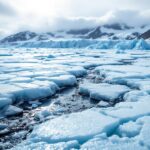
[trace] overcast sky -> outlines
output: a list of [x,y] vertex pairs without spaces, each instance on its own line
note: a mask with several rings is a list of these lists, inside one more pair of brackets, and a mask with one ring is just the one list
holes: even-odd
[[43,32],[48,31],[59,30],[63,29],[78,28],[91,27],[96,26],[100,24],[109,23],[119,22],[126,23],[130,25],[137,25],[150,24],[150,0],[0,0],[0,35],[2,36],[19,31],[28,30]]

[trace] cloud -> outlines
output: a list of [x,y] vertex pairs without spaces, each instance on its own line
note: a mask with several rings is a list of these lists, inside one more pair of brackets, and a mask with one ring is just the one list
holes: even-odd
[[82,16],[87,16],[85,17],[92,16],[96,16],[98,17],[105,14],[110,11],[112,11],[118,9],[122,10],[123,9],[131,10],[144,11],[148,9],[149,9],[150,4],[150,0],[104,0],[106,1],[102,0],[69,0],[70,4],[69,6],[70,10],[70,14],[75,17]]
[[63,30],[89,28],[104,24],[111,23],[115,23],[119,22],[134,26],[139,26],[147,24],[150,24],[150,8],[149,10],[150,1],[148,0],[118,0],[104,0],[106,1],[98,0],[91,0],[93,1],[85,0],[37,0],[4,0],[0,0],[0,36],[25,30],[29,30],[37,32],[52,32],[55,30]]
[[139,26],[137,27],[144,25],[150,25],[150,10],[140,11],[124,9],[125,10],[118,10],[110,11],[103,15],[104,16],[96,17],[79,17],[61,18],[55,18],[54,22],[50,28],[57,29],[76,29],[89,28],[105,24],[122,23],[124,23],[131,26]]
[[16,15],[16,11],[14,10],[12,6],[0,1],[0,15],[3,16],[1,15],[6,16],[12,16]]
[[17,12],[11,4],[7,3],[7,0],[6,1],[0,0],[0,36],[1,38],[6,35],[12,32],[13,30],[13,28],[9,26],[12,26],[16,21],[17,16],[18,16]]
[[111,11],[105,14],[104,16],[100,17],[101,22],[106,23],[114,23],[116,22],[125,23],[129,25],[136,26],[149,25],[150,23],[150,10],[141,11],[131,10],[125,9],[127,10],[119,10]]
[[62,29],[60,30],[76,29],[91,28],[99,25],[99,18],[93,17],[65,17],[67,18],[63,17],[58,17],[57,19],[56,17],[54,21],[53,19],[53,24],[50,25],[52,25],[51,28],[53,28],[55,30]]

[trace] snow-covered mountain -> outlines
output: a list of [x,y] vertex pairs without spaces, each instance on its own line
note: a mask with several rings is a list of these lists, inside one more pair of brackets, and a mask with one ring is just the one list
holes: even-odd
[[39,34],[34,32],[28,31],[24,31],[22,32],[21,32],[11,35],[7,37],[6,37],[0,41],[2,43],[18,42],[25,41],[33,40],[34,39],[36,41],[48,40],[49,39],[52,37],[53,37],[55,36],[51,33],[45,33]]
[[140,35],[140,38],[146,39],[150,39],[150,28],[149,30]]
[[125,24],[122,24],[117,23],[113,24],[108,24],[101,26],[100,26],[93,28],[75,29],[73,29],[65,31],[59,31],[52,33],[53,32],[41,33],[37,33],[29,31],[20,32],[9,36],[4,38],[0,41],[0,43],[8,43],[24,41],[43,41],[53,39],[57,39],[61,38],[68,39],[68,38],[75,39],[110,39],[114,40],[123,39],[130,40],[138,38],[149,39],[150,37],[150,26],[136,27],[132,27]]
[[9,36],[1,40],[2,43],[9,42],[25,41],[35,38],[37,35],[36,33],[28,31],[22,31],[24,32],[20,32]]

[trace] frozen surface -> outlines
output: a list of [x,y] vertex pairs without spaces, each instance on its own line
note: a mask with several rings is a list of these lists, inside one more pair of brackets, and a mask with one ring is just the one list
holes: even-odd
[[[149,118],[150,111],[148,108],[149,102],[142,101],[135,105],[134,102],[122,104],[114,107],[115,108],[108,108],[101,110],[99,108],[91,109],[81,112],[77,113],[73,113],[69,115],[64,115],[55,119],[46,122],[34,128],[33,132],[31,134],[24,143],[18,145],[18,148],[23,146],[29,148],[35,147],[43,141],[48,146],[59,144],[63,142],[72,141],[78,141],[79,145],[80,145],[80,149],[91,149],[95,150],[102,149],[127,149],[131,150],[134,149],[149,150],[149,133],[150,129],[149,125],[150,117]],[[139,108],[146,108],[140,111]],[[73,148],[78,148],[76,144]],[[45,144],[41,147],[44,148]],[[65,145],[67,146],[67,142]]]
[[[73,149],[74,148],[81,149],[91,149],[95,150],[104,149],[112,149],[125,150],[127,149],[132,150],[136,149],[147,150],[149,149],[149,137],[150,125],[149,127],[150,119],[150,111],[149,107],[150,103],[148,96],[143,94],[142,100],[139,99],[133,102],[123,102],[118,104],[114,107],[110,107],[102,109],[96,108],[90,109],[85,111],[62,116],[46,122],[34,128],[33,132],[29,136],[25,142],[18,145],[18,148],[23,146],[30,148],[34,145],[35,147],[42,142],[44,142],[49,146],[53,145],[54,146],[57,144],[61,144],[62,142],[68,142],[73,140],[78,142],[80,146],[74,145]],[[65,144],[67,147],[67,143]],[[135,96],[138,97],[138,95]]]
[[45,142],[40,142],[35,144],[33,143],[29,143],[25,145],[22,145],[12,149],[13,150],[21,150],[19,149],[28,150],[68,150],[76,148],[78,149],[79,147],[79,143],[76,141],[71,141],[67,142],[62,142],[54,144],[49,144]]
[[91,98],[97,100],[114,101],[118,98],[123,94],[129,91],[130,90],[127,86],[121,85],[116,85],[115,83],[115,85],[104,83],[98,84],[86,83],[82,85],[81,86],[79,90],[80,93],[85,95],[89,95],[90,97]]
[[19,114],[23,113],[23,110],[22,109],[15,106],[10,105],[6,110],[4,114],[4,115],[9,117],[10,116],[18,115]]
[[[93,67],[101,65],[114,64],[116,65],[121,63],[116,59],[110,58],[108,62],[104,53],[96,51],[91,52],[90,50],[79,50],[81,51],[71,49],[69,50],[62,50],[60,49],[56,51],[55,49],[28,49],[24,48],[12,49],[6,48],[4,49],[0,49],[0,90],[0,98],[11,99],[10,105],[11,104],[22,101],[30,101],[47,97],[54,95],[60,88],[64,88],[77,85],[77,78],[84,77],[87,73],[87,68]],[[0,107],[4,107],[9,105],[7,100],[6,104],[2,102]]]
[[95,138],[82,145],[81,150],[89,149],[92,150],[107,150],[105,149],[110,150],[148,150],[148,148],[139,144],[136,140],[123,138],[119,138],[118,136],[115,136],[107,139],[102,137],[103,138]]
[[[147,50],[135,50],[136,49],[142,49],[144,41],[134,41],[136,46],[131,50],[122,51],[123,47],[118,50],[106,50],[84,49],[67,49],[25,48],[0,48],[0,117],[20,114],[23,110],[17,105],[24,102],[31,104],[34,108],[43,103],[44,98],[50,98],[62,89],[76,86],[76,94],[81,97],[81,96],[85,95],[90,97],[84,103],[92,99],[96,99],[98,104],[96,108],[84,110],[82,109],[78,112],[66,115],[56,116],[34,127],[33,131],[28,135],[26,140],[13,149],[40,149],[90,149],[97,150],[101,149],[142,150],[146,150],[150,149],[149,141],[150,129],[150,62],[150,52]],[[47,106],[45,111],[38,113],[46,116],[51,115]],[[109,103],[117,100],[118,103],[112,107],[108,107]],[[75,98],[70,103],[75,104]],[[85,99],[78,99],[77,101],[82,101]],[[108,46],[107,41],[104,46]],[[64,99],[57,102],[63,101]]]
[[51,76],[50,80],[57,84],[59,87],[63,87],[74,86],[77,82],[76,78],[72,75],[62,75],[64,76],[52,77]]
[[128,121],[129,119],[134,120],[135,120],[139,117],[141,117],[145,115],[149,115],[150,113],[149,105],[150,101],[147,101],[149,100],[143,98],[143,100],[136,102],[130,102],[118,103],[114,108],[106,110],[105,111],[104,113],[108,115],[111,115],[113,117],[118,118],[122,121]]
[[13,101],[9,98],[2,98],[4,97],[0,98],[0,109],[4,109],[2,108],[9,106],[12,102]]
[[35,128],[35,129],[30,136],[30,138],[37,141],[41,140],[46,141],[52,143],[64,141],[75,140],[75,139],[81,142],[87,140],[95,135],[100,133],[103,132],[108,132],[108,133],[118,124],[118,120],[114,118],[103,116],[105,115],[101,114],[97,111],[92,110],[88,110],[81,113],[78,113],[72,114],[68,116],[63,116],[47,122]]

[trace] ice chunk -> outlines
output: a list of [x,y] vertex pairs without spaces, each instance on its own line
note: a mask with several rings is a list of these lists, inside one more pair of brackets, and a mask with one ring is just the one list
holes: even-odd
[[133,102],[138,101],[144,99],[150,99],[150,96],[145,92],[137,90],[133,90],[125,94],[123,98],[125,101],[129,101]]
[[49,58],[55,58],[55,56],[54,55],[50,55],[50,54],[46,57]]
[[85,143],[81,146],[81,150],[148,150],[148,148],[144,146],[143,146],[137,141],[133,139],[123,138],[119,138],[118,136],[115,136],[111,137],[107,139],[108,138],[99,137],[95,138]]
[[18,77],[20,78],[15,78],[9,81],[11,82],[15,82],[24,83],[28,83],[32,81],[32,79],[27,77]]
[[149,149],[150,145],[150,141],[149,137],[150,131],[150,125],[149,127],[150,121],[150,116],[145,116],[143,117],[139,117],[135,122],[131,121],[128,122],[123,124],[124,125],[120,125],[118,129],[118,132],[120,136],[125,136],[129,137],[129,139],[131,142],[134,138],[141,146],[146,147]]
[[139,134],[140,133],[141,125],[138,124],[132,121],[128,121],[130,122],[124,123],[122,126],[121,124],[117,130],[117,132],[120,136],[133,137]]
[[147,146],[149,149],[150,145],[150,137],[149,139],[150,131],[150,116],[145,116],[143,117],[138,119],[137,122],[138,123],[143,124],[142,128],[139,135],[139,140],[141,144]]
[[12,99],[8,98],[4,98],[6,97],[2,98],[4,97],[0,97],[0,107],[1,111],[4,107],[8,107],[11,103],[12,105]]
[[5,110],[4,114],[5,116],[9,116],[18,115],[24,112],[23,111],[22,109],[12,105],[11,105]]
[[50,96],[51,96],[56,93],[57,89],[58,91],[58,87],[55,83],[51,82],[47,83],[49,84],[45,84],[43,81],[43,85],[41,82],[36,82],[35,84],[29,83],[15,83],[15,85],[11,85],[9,86],[8,84],[8,88],[6,88],[7,84],[4,86],[5,88],[1,90],[4,94],[9,94],[13,96],[11,97],[15,100],[12,102],[24,101],[28,101],[38,99],[44,98]]
[[1,91],[0,89],[0,94],[7,94],[16,92],[22,90],[22,88],[14,85],[8,84],[0,84],[0,87]]
[[[95,71],[100,75],[98,76],[105,77],[105,80],[113,83],[123,84],[127,84],[127,81],[130,81],[132,78],[132,80],[137,79],[143,79],[150,76],[150,75],[149,71],[150,72],[148,68],[143,66],[129,65],[120,65],[122,66],[116,65],[109,65],[105,66],[100,66],[95,68]],[[133,87],[134,84],[132,85],[130,84]],[[133,83],[134,83],[134,81],[132,82]]]
[[148,80],[145,76],[146,79],[143,79],[144,77],[140,79],[140,75],[139,78],[135,79],[137,78],[133,79],[131,79],[125,78],[124,81],[126,84],[127,85],[131,87],[132,88],[134,88],[142,90],[147,92],[150,93],[150,81],[149,77]]
[[111,105],[109,103],[104,101],[100,101],[97,106],[102,107],[109,107]]
[[89,97],[96,100],[98,100],[113,101],[120,97],[123,94],[130,90],[127,86],[121,85],[116,85],[104,83],[98,84],[88,83],[84,83],[86,84],[81,85],[79,91],[82,94],[91,96]]
[[66,142],[63,142],[51,144],[45,142],[31,143],[30,142],[23,144],[21,144],[11,149],[14,150],[21,150],[19,149],[28,150],[68,150],[73,149],[71,150],[75,149],[79,149],[79,143],[76,141],[70,141]]
[[51,143],[66,141],[73,140],[77,140],[81,142],[85,141],[97,134],[101,133],[102,132],[106,132],[108,133],[112,131],[118,124],[118,120],[114,118],[108,116],[102,115],[104,114],[99,113],[98,109],[93,109],[95,110],[87,110],[82,112],[74,113],[73,113],[69,115],[65,115],[52,120],[46,122],[34,128],[34,129],[30,136],[30,139],[36,141],[45,141]]
[[69,73],[77,77],[81,77],[87,74],[87,71],[82,67],[74,67],[72,68],[67,70]]
[[0,130],[3,130],[7,128],[8,126],[9,125],[5,124],[0,123]]
[[18,131],[20,132],[16,132],[13,136],[12,134],[12,138],[17,138],[15,139],[24,138],[28,133],[28,131]]
[[48,87],[44,87],[40,86],[42,87],[32,88],[27,88],[17,93],[14,93],[17,100],[22,100],[27,101],[39,99],[44,98],[49,96],[53,96],[51,95],[55,94],[54,91],[50,90],[52,89]]
[[135,120],[140,117],[150,114],[150,110],[149,108],[150,102],[147,98],[136,102],[122,102],[117,104],[114,108],[106,110],[105,111],[104,113],[110,116],[112,116],[116,118],[120,118],[121,123],[122,122],[124,121]]
[[61,76],[56,77],[52,77],[48,80],[55,82],[59,87],[64,87],[73,86],[77,84],[77,80],[76,80],[75,76],[71,75],[63,75]]
[[58,92],[59,88],[60,87],[56,86],[58,85],[53,82],[47,81],[36,81],[32,82],[32,83],[39,86],[48,87],[51,89],[51,93],[52,95],[56,93],[57,90]]

